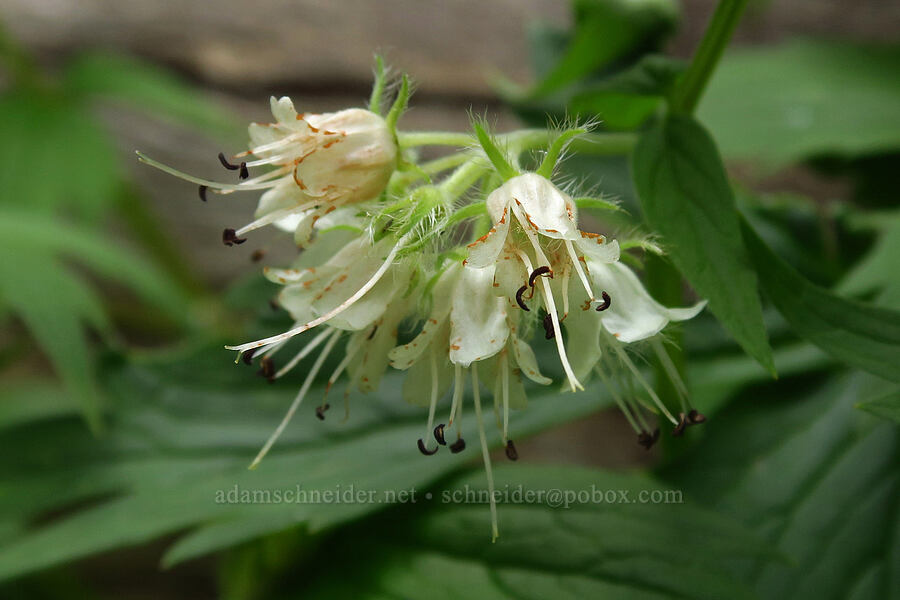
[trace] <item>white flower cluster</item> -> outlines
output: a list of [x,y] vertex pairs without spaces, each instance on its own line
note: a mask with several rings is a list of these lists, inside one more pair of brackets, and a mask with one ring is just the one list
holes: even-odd
[[[452,155],[419,165],[394,126],[406,102],[406,85],[386,118],[375,110],[351,109],[325,114],[298,114],[289,98],[271,99],[274,122],[249,126],[250,148],[230,161],[220,154],[224,167],[239,171],[240,183],[224,184],[190,177],[142,156],[144,161],[199,185],[204,201],[208,191],[264,190],[253,222],[222,234],[227,245],[244,243],[244,235],[269,223],[292,233],[301,253],[291,269],[265,268],[267,278],[283,286],[277,301],[294,319],[296,326],[279,335],[231,347],[247,361],[259,360],[262,374],[274,381],[310,355],[319,352],[284,419],[252,463],[258,464],[290,421],[329,356],[340,343],[344,355],[327,380],[327,391],[344,375],[361,392],[374,391],[390,366],[405,372],[403,395],[408,402],[429,407],[426,435],[418,440],[419,451],[429,456],[446,444],[454,454],[465,449],[461,419],[469,379],[481,446],[491,488],[492,483],[481,401],[482,386],[490,390],[508,458],[515,460],[518,454],[509,436],[509,410],[526,407],[526,379],[543,386],[553,382],[541,372],[531,340],[539,330],[558,356],[568,389],[576,391],[595,373],[609,388],[645,446],[649,448],[659,435],[644,413],[659,412],[680,430],[704,418],[687,404],[683,385],[658,336],[669,322],[693,318],[704,304],[670,310],[653,300],[630,268],[621,262],[618,241],[579,229],[577,203],[549,180],[554,164],[522,173],[515,153],[504,152],[476,125],[480,148],[471,143]],[[647,340],[682,394],[682,412],[677,420],[655,394],[627,354],[626,345]],[[298,335],[315,328],[320,330],[278,370],[272,357]],[[548,160],[554,163],[567,136],[547,132]],[[437,403],[449,394],[451,398],[447,422],[434,426]],[[415,335],[401,341],[397,336],[403,325],[414,327]],[[646,404],[633,391],[637,381],[651,401]],[[455,441],[445,440],[445,428],[455,425]],[[266,167],[265,173],[249,179],[249,168]],[[324,399],[315,412],[323,420],[328,406]]]

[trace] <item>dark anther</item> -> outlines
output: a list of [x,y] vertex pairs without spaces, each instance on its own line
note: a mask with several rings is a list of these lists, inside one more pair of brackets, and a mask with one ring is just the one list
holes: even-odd
[[686,414],[682,412],[683,413],[679,413],[679,420],[678,424],[674,428],[672,434],[673,436],[677,437],[682,435],[685,429],[689,424]]
[[245,242],[247,238],[238,238],[234,229],[224,229],[222,239],[224,244],[230,247],[236,244],[241,244]]
[[463,438],[459,438],[457,441],[450,445],[450,449],[453,454],[458,453],[464,450],[466,446],[465,442]]
[[508,440],[505,449],[505,453],[508,459],[515,462],[518,458],[518,454],[512,440]]
[[446,445],[444,434],[444,430],[445,424],[439,424],[434,428],[433,433],[436,441],[441,445]]
[[245,364],[250,365],[252,364],[253,357],[255,353],[255,349],[250,349],[242,354],[242,359]]
[[239,180],[246,180],[249,176],[249,172],[247,167],[246,162],[241,162],[239,166]]
[[545,329],[545,339],[549,340],[555,338],[555,332],[553,324],[551,315],[547,314],[543,320],[543,326]]
[[605,291],[601,292],[601,296],[603,300],[603,304],[597,306],[596,311],[601,312],[607,310],[611,305],[611,298],[609,294]]
[[260,368],[257,373],[262,376],[266,378],[270,383],[274,382],[275,370],[275,365],[273,360],[269,357],[264,357],[260,361]]
[[325,419],[325,413],[331,406],[327,403],[316,407],[315,411],[317,419],[324,421]]
[[699,424],[704,423],[707,419],[704,415],[695,409],[693,409],[688,413],[687,418],[690,425]]
[[366,339],[369,340],[373,339],[378,328],[378,325],[375,325],[370,333]]
[[649,450],[655,443],[659,438],[660,433],[657,427],[652,434],[646,431],[641,432],[638,437],[638,443],[644,447]]
[[199,188],[199,196],[202,201],[205,202],[207,201],[207,192],[208,186],[204,185],[200,185]]
[[417,444],[419,451],[424,455],[429,456],[435,454],[438,450],[437,445],[433,450],[429,451],[426,447],[424,442],[422,438],[418,438]]
[[236,165],[229,163],[224,154],[225,153],[219,152],[218,157],[221,163],[226,169],[234,171],[240,169],[242,165]]
[[274,311],[276,311],[280,309],[280,307],[276,299],[273,298],[269,300],[269,304],[270,308]]
[[258,262],[262,260],[266,255],[266,251],[262,249],[257,249],[252,253],[251,258],[251,262]]
[[516,301],[520,308],[526,311],[531,311],[528,307],[524,302],[522,295],[528,288],[528,286],[524,285],[517,290],[515,297]]
[[529,279],[529,286],[534,288],[536,278],[540,276],[547,275],[552,278],[553,276],[552,271],[549,266],[542,266],[537,268],[530,274]]

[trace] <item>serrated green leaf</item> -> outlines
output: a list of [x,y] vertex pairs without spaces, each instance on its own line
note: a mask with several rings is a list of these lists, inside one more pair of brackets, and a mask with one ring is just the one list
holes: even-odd
[[[388,503],[256,504],[216,502],[217,494],[237,490],[332,490],[340,486],[372,491],[419,489],[479,455],[471,412],[462,421],[471,448],[457,455],[446,451],[424,458],[415,447],[427,419],[422,410],[399,403],[402,374],[387,375],[379,393],[355,399],[350,420],[340,424],[340,408],[335,408],[324,423],[313,418],[313,400],[297,416],[276,447],[255,472],[246,468],[296,392],[297,382],[284,380],[269,387],[247,367],[237,366],[219,345],[196,355],[175,357],[149,364],[104,368],[114,402],[107,435],[96,441],[71,423],[57,420],[0,434],[0,445],[15,449],[15,456],[0,455],[0,517],[25,518],[97,496],[110,498],[0,544],[0,580],[98,552],[140,543],[195,526],[204,526],[174,549],[166,559],[169,564],[300,523],[317,532],[384,508]],[[518,437],[590,413],[608,401],[596,392],[569,395],[560,403],[554,390],[543,389],[533,396],[528,410],[512,416],[510,429]],[[311,396],[322,397],[322,387],[316,387]],[[499,435],[488,434],[492,444],[499,443]]]
[[[728,560],[774,554],[749,531],[728,520],[685,503],[640,504],[640,494],[673,492],[650,478],[572,467],[517,465],[497,468],[496,474],[501,500],[501,534],[495,544],[487,543],[490,518],[478,495],[484,493],[483,474],[466,476],[432,490],[432,497],[418,500],[429,510],[408,524],[392,519],[382,529],[350,529],[323,552],[329,556],[342,555],[353,565],[363,556],[369,568],[351,579],[337,575],[346,564],[324,561],[311,588],[290,580],[285,587],[301,598],[402,598],[419,596],[425,589],[435,599],[472,598],[510,599],[533,598],[575,599],[592,598],[754,598],[749,589],[728,572]],[[613,502],[593,500],[608,493]]]
[[774,374],[774,366],[763,320],[755,275],[746,255],[732,192],[714,144],[702,127],[691,117],[668,117],[641,137],[633,158],[633,175],[643,211],[651,229],[661,234],[663,244],[675,264],[701,297],[708,299],[710,309],[738,343],[766,369]]
[[836,359],[895,382],[900,381],[900,371],[896,368],[900,363],[900,312],[842,298],[810,282],[772,252],[745,221],[743,233],[750,257],[757,270],[761,288],[798,335],[808,340]]
[[897,596],[900,586],[896,571],[900,512],[900,436],[896,427],[871,418],[852,408],[855,401],[870,394],[869,387],[875,384],[870,376],[856,374],[795,394],[789,403],[771,387],[757,394],[758,402],[736,403],[718,415],[703,441],[663,473],[666,480],[683,488],[688,496],[742,521],[773,543],[792,560],[787,564],[749,564],[741,568],[761,598],[792,598],[798,600],[880,599]]
[[833,41],[794,41],[785,44],[740,50],[726,55],[711,81],[699,108],[699,118],[712,132],[725,157],[756,159],[773,167],[797,160],[825,154],[852,156],[895,150],[900,146],[900,80],[894,75],[900,68],[900,49],[896,46],[869,46]]

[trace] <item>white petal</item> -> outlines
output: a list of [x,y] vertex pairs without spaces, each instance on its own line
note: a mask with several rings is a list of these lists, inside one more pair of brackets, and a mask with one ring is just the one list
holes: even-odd
[[[431,397],[433,378],[431,360],[421,360],[408,370],[405,376],[402,390],[403,398],[407,403],[417,406],[429,406]],[[436,348],[431,351],[436,352],[435,363],[438,382],[438,398],[440,399],[448,390],[452,381],[453,371],[445,353],[438,352]]]
[[285,96],[277,99],[273,96],[270,99],[270,105],[273,116],[278,123],[293,125],[297,120],[297,114],[292,101],[289,97]]
[[511,339],[514,359],[518,367],[524,375],[533,381],[542,385],[547,385],[553,381],[540,373],[538,364],[534,353],[531,347],[524,341],[517,336],[513,334]]
[[705,305],[705,301],[689,308],[669,309],[661,305],[650,296],[637,277],[629,268],[620,263],[605,264],[598,261],[589,262],[591,277],[597,287],[609,293],[611,300],[611,306],[600,314],[603,326],[620,341],[630,343],[645,339],[657,334],[672,320],[684,320],[695,316]]
[[583,311],[579,303],[583,298],[583,290],[572,285],[569,292],[572,309],[563,324],[567,333],[567,355],[576,378],[583,382],[589,380],[593,369],[602,356],[600,341],[603,328],[601,314],[592,309]]
[[[394,348],[390,351],[389,356],[392,366],[401,370],[407,369],[417,362],[427,348],[433,343],[437,343],[436,338],[447,337],[449,332],[449,326],[447,319],[451,306],[453,288],[460,274],[461,268],[451,268],[443,273],[435,286],[432,294],[434,299],[432,309],[419,334],[408,343]],[[446,352],[447,347],[445,338],[442,350]]]
[[483,236],[474,242],[468,245],[468,254],[465,263],[468,267],[480,268],[493,266],[504,247],[509,230],[510,215],[508,210],[504,209],[495,225]]
[[504,296],[508,298],[514,298],[516,293],[521,286],[527,284],[529,274],[526,270],[519,258],[508,244],[498,256],[496,260],[493,286],[495,294],[499,296]]
[[521,207],[529,224],[545,236],[556,239],[567,239],[574,240],[578,238],[576,223],[577,215],[575,204],[570,197],[560,190],[547,179],[534,173],[527,173],[511,179],[491,194],[487,200],[490,207],[492,197],[496,196],[494,203],[504,200],[509,205],[515,201]]
[[397,329],[406,312],[405,302],[401,300],[392,304],[389,309],[383,312],[383,316],[371,337],[366,339],[355,360],[351,362],[348,371],[360,391],[367,392],[376,390],[388,366],[388,351],[396,345]]
[[506,319],[506,301],[494,295],[492,285],[494,270],[490,268],[480,269],[465,267],[454,291],[451,313],[450,360],[455,364],[467,367],[473,362],[487,358],[499,352],[505,344],[509,331]]
[[574,242],[574,244],[587,260],[592,260],[604,263],[610,263],[618,261],[620,256],[620,248],[616,240],[609,240],[604,236],[600,234],[590,233],[581,231],[579,239]]

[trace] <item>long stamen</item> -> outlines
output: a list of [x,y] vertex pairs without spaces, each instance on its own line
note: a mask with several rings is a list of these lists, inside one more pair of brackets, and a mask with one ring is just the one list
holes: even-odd
[[331,388],[362,347],[362,344],[358,344],[349,351],[335,369],[331,376],[329,378],[326,385],[325,394],[326,398]]
[[271,448],[283,432],[297,410],[313,382],[316,376],[342,333],[339,329],[332,332],[332,336],[315,362],[301,388],[281,422],[260,451],[249,467],[251,469],[255,469]]
[[437,447],[432,451],[427,451],[427,442],[423,441],[429,439],[433,431],[433,426],[438,396],[438,384],[437,367],[434,352],[429,352],[430,356],[431,386],[431,392],[429,408],[428,421],[426,428],[426,435],[418,440],[419,449],[425,454],[432,454],[437,451]]
[[478,377],[476,364],[472,363],[472,372],[473,395],[483,460],[487,478],[489,495],[492,526],[492,543],[499,537],[496,502],[494,490],[494,483],[492,469],[482,415]]
[[225,346],[228,350],[243,351],[255,348],[275,342],[288,339],[324,323],[340,314],[361,298],[377,284],[392,264],[398,253],[413,234],[409,233],[402,237],[392,249],[380,267],[366,283],[355,293],[341,304],[325,314],[307,323],[280,334],[256,341],[234,346]]
[[322,203],[318,201],[312,201],[292,207],[271,212],[256,220],[242,227],[235,232],[235,235],[242,236],[249,232],[273,223],[281,219],[319,206]]
[[319,346],[332,331],[328,329],[321,332],[302,349],[283,367],[275,373],[274,378],[277,379],[283,376],[294,368],[301,360],[307,356]]
[[591,302],[593,302],[596,298],[593,292],[586,274],[580,264],[580,260],[570,240],[565,240],[565,245],[575,270]]
[[613,397],[621,412],[625,417],[629,424],[634,430],[634,431],[639,434],[645,429],[638,425],[631,413],[631,412],[622,399],[618,392],[614,387],[612,383],[608,378],[602,367],[598,364],[594,369],[601,379],[604,385]]
[[459,365],[454,365],[454,387],[450,411],[448,419],[448,425],[452,425],[458,418],[457,413],[458,409],[461,413],[460,399],[464,391],[464,383],[462,373],[462,367]]
[[177,170],[169,166],[150,158],[138,151],[137,154],[139,161],[183,180],[207,187],[214,190],[236,191],[245,190],[255,190],[271,188],[275,185],[274,182],[270,182],[257,184],[251,184],[247,181],[236,184],[228,184],[205,179],[193,176]]
[[688,400],[688,391],[674,363],[658,337],[651,338],[651,345],[667,376],[674,386],[678,394],[680,403],[684,412],[690,411],[690,404]]
[[617,354],[619,358],[628,368],[634,377],[645,390],[659,409],[673,425],[677,425],[678,422],[665,406],[652,388],[645,380],[638,369],[628,357],[625,351],[618,347],[617,342],[609,344]]
[[577,379],[568,360],[562,335],[559,321],[549,282],[545,278],[541,278],[542,288],[545,303],[552,322],[553,328],[555,332],[555,339],[559,356],[572,391],[580,390],[584,389],[581,383]]
[[563,316],[561,320],[564,320],[568,316],[569,310],[569,296],[568,292],[570,277],[570,269],[564,268],[561,281],[563,304]]
[[508,439],[509,405],[509,379],[508,360],[505,351],[500,358],[501,363],[500,368],[502,372],[501,378],[503,412],[502,439],[503,443],[506,444]]

